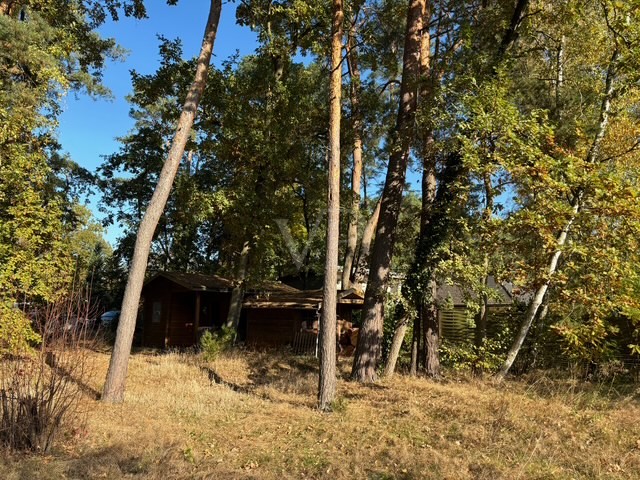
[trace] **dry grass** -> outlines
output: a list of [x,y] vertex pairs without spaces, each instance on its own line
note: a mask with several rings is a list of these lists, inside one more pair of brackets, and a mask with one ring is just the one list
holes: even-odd
[[[64,438],[50,457],[5,455],[0,461],[0,479],[106,478],[183,479],[215,478],[278,479],[320,478],[423,479],[640,479],[640,407],[638,391],[622,394],[609,385],[588,385],[541,376],[498,385],[478,380],[460,379],[437,383],[400,376],[370,387],[341,381],[334,414],[320,414],[314,410],[317,376],[313,360],[262,353],[241,352],[228,355],[207,366],[226,381],[226,385],[212,384],[209,373],[190,355],[136,354],[131,361],[126,404],[119,406],[103,405],[87,396],[85,400],[89,413],[87,429]],[[92,356],[96,372],[89,386],[99,391],[109,358],[101,352]],[[350,365],[341,365],[344,374]]]

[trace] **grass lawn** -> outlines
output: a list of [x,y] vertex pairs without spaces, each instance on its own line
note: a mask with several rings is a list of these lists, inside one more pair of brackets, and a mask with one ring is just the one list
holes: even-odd
[[[314,410],[317,385],[315,360],[277,354],[236,352],[203,366],[194,355],[138,353],[131,358],[126,403],[115,406],[102,404],[89,395],[84,398],[85,424],[61,436],[50,456],[11,454],[0,455],[0,479],[108,478],[173,479],[299,479],[303,478],[386,479],[640,479],[640,389],[621,391],[608,384],[588,384],[540,375],[496,385],[489,380],[452,378],[438,383],[401,376],[368,387],[340,381],[334,413],[321,414]],[[87,391],[100,391],[110,356],[103,353],[90,354],[93,370]],[[345,379],[350,366],[347,359],[340,366]],[[212,383],[214,375],[224,379],[225,385]]]

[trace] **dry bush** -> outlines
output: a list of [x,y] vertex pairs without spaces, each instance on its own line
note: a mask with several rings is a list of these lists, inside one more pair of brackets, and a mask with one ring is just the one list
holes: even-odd
[[76,292],[59,301],[44,306],[30,313],[35,331],[42,337],[38,346],[19,354],[4,352],[0,368],[0,443],[11,450],[27,450],[39,452],[49,452],[55,438],[62,428],[70,428],[81,423],[82,417],[79,407],[81,396],[88,392],[94,394],[85,382],[91,373],[88,368],[86,347],[93,335],[92,315],[87,300],[88,292]]

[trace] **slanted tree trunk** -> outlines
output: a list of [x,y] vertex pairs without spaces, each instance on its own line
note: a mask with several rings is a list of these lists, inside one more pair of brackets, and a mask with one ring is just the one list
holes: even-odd
[[[497,380],[503,380],[509,371],[519,352],[542,303],[555,272],[570,230],[584,201],[584,190],[580,186],[571,201],[571,211],[565,224],[557,237],[555,250],[551,256],[546,271],[545,279],[535,292],[515,339],[500,370],[496,375]],[[597,161],[602,141],[604,138],[609,121],[611,108],[611,102],[614,92],[614,78],[619,56],[619,52],[616,47],[610,60],[605,81],[605,91],[601,106],[597,131],[586,159],[586,164],[592,164]]]
[[249,241],[245,241],[239,255],[237,273],[234,287],[231,293],[230,304],[226,322],[226,327],[233,328],[237,331],[242,309],[242,303],[244,298],[247,267],[250,249],[250,245]]
[[350,96],[353,115],[353,161],[351,185],[351,197],[349,201],[349,221],[345,256],[342,273],[342,288],[347,289],[351,288],[352,271],[357,247],[360,204],[360,193],[363,164],[362,155],[362,118],[359,105],[360,89],[360,73],[357,54],[355,25],[355,21],[348,35],[347,52],[347,60],[351,81]]
[[356,283],[363,283],[366,279],[365,273],[367,273],[369,265],[369,255],[371,244],[373,240],[373,236],[376,230],[378,220],[380,212],[381,199],[379,199],[363,231],[357,258],[352,269],[351,284]]
[[510,23],[502,38],[498,51],[498,61],[496,67],[502,59],[510,47],[517,40],[518,34],[518,30],[525,17],[525,13],[529,7],[530,0],[517,0],[515,6]]
[[320,359],[318,409],[325,411],[330,410],[331,405],[335,398],[336,386],[336,342],[337,322],[336,317],[337,295],[337,279],[340,205],[339,197],[340,191],[340,137],[342,72],[341,63],[343,20],[343,5],[342,0],[333,0],[333,13],[331,55],[329,137],[329,160],[327,212],[328,212],[324,287],[320,326]]
[[150,247],[156,227],[164,209],[188,139],[206,83],[209,65],[221,12],[221,0],[211,0],[209,13],[195,75],[194,80],[188,92],[178,123],[170,151],[161,171],[156,187],[139,227],[125,291],[115,343],[108,370],[102,396],[103,401],[113,403],[123,402],[129,360],[140,297],[147,265]]
[[352,372],[352,379],[361,382],[374,382],[377,378],[376,368],[380,359],[383,324],[383,307],[395,240],[396,228],[400,211],[410,148],[415,131],[414,120],[417,102],[417,90],[420,74],[421,35],[423,28],[423,14],[425,7],[425,0],[409,0],[403,59],[403,70],[400,91],[400,104],[395,128],[391,140],[391,153],[381,200],[381,208],[377,226],[363,308],[363,321],[359,336]]
[[395,330],[386,364],[384,369],[383,376],[390,379],[395,373],[397,361],[408,326],[409,319],[407,317],[403,317],[397,324]]

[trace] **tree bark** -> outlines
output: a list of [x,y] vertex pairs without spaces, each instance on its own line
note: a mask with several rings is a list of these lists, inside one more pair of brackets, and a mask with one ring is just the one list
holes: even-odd
[[498,52],[498,62],[502,59],[511,45],[517,40],[518,34],[518,30],[524,18],[525,13],[531,0],[517,0],[509,26],[505,32],[504,32]]
[[[488,305],[488,295],[486,291],[482,293],[482,297],[478,319],[475,331],[475,345],[478,350],[483,346],[486,339],[487,333]],[[488,255],[485,255],[483,261],[483,266],[486,272],[488,268]],[[488,274],[484,276],[483,283],[486,290],[488,283]]]
[[422,314],[423,321],[425,357],[424,365],[425,373],[429,378],[440,378],[441,374],[441,370],[439,358],[439,346],[440,340],[439,333],[439,326],[437,310],[435,302],[437,287],[435,281],[431,280],[429,286],[430,291],[429,300],[422,304],[423,313]]
[[[428,284],[429,294],[425,295],[421,292],[414,292],[419,300],[416,305],[419,321],[414,327],[414,335],[418,337],[414,342],[418,349],[415,360],[412,357],[412,375],[417,375],[418,363],[420,356],[426,372],[436,372],[433,376],[439,376],[439,326],[437,322],[437,315],[433,316],[431,311],[436,311],[436,285],[434,279],[429,279]],[[436,160],[433,149],[434,139],[432,131],[427,129],[422,135],[420,149],[420,155],[422,162],[422,190],[420,224],[418,248],[422,247],[431,228],[430,224],[433,218],[433,212],[437,186],[436,175]],[[420,69],[421,81],[419,100],[419,107],[425,109],[431,104],[434,92],[434,80],[431,65],[431,37],[429,32],[426,28],[421,37]],[[417,254],[414,261],[417,267],[416,271],[424,270],[426,258]],[[423,16],[423,24],[429,25],[431,14],[430,5],[425,5]]]
[[351,81],[350,93],[353,121],[353,156],[352,179],[348,229],[345,256],[342,273],[342,288],[347,289],[351,288],[352,271],[357,247],[358,235],[359,214],[361,197],[360,193],[363,164],[362,157],[362,121],[359,103],[360,91],[360,71],[358,65],[355,25],[349,32],[347,50],[347,58]]
[[377,380],[376,368],[380,359],[383,324],[383,307],[395,240],[396,228],[400,211],[410,148],[415,131],[414,120],[417,102],[417,88],[419,83],[421,38],[425,0],[410,0],[408,10],[403,59],[403,69],[400,93],[400,105],[392,139],[391,152],[385,183],[382,194],[380,215],[377,226],[363,308],[363,322],[361,328],[352,371],[352,379],[361,382],[373,382]]
[[[483,282],[485,290],[482,295],[482,299],[478,321],[476,326],[475,345],[478,350],[483,346],[486,338],[488,309],[488,296],[487,292],[489,275],[489,255],[485,252],[483,260],[483,271],[484,275]],[[482,221],[488,229],[492,220],[494,204],[494,191],[491,178],[490,173],[486,172],[483,179],[485,194],[485,206],[482,217]],[[482,235],[482,240],[486,245],[489,241],[489,234]]]
[[246,274],[250,248],[250,244],[249,241],[245,241],[239,256],[236,282],[232,290],[231,294],[229,311],[227,316],[226,327],[232,328],[237,331],[238,326],[242,310],[242,303],[244,298]]
[[411,349],[410,370],[410,376],[414,377],[417,376],[419,359],[420,354],[421,350],[421,342],[422,318],[422,310],[419,310],[417,314],[414,319],[413,326]]
[[221,0],[211,0],[210,9],[194,79],[187,95],[168,157],[162,168],[154,193],[143,217],[138,232],[123,301],[116,339],[107,374],[102,396],[104,402],[119,403],[124,400],[128,363],[136,321],[138,306],[148,260],[149,252],[155,229],[168,199],[197,111],[198,106],[206,85],[209,64],[212,53],[221,11]]
[[343,5],[342,0],[333,0],[333,21],[332,28],[330,94],[328,195],[327,206],[328,217],[327,224],[327,237],[323,299],[320,324],[320,358],[318,408],[323,411],[331,410],[331,405],[335,398],[336,386],[336,342],[337,322],[336,317],[337,295],[337,277],[340,209],[340,138],[342,71],[341,64],[343,21]]
[[384,369],[383,376],[390,379],[394,374],[396,369],[396,365],[408,325],[408,318],[405,317],[400,320],[397,325],[395,330],[386,364]]
[[[583,203],[584,191],[581,186],[572,198],[571,205],[571,212],[564,226],[556,239],[556,248],[550,258],[544,281],[537,289],[522,321],[515,339],[500,370],[496,375],[497,380],[503,380],[509,371],[518,354],[542,303],[556,269],[570,230]],[[609,121],[611,108],[611,102],[614,91],[614,78],[618,60],[619,52],[616,47],[609,63],[605,83],[605,90],[600,112],[597,132],[587,155],[586,164],[594,164],[597,160],[602,141],[604,138]]]
[[351,284],[355,283],[359,284],[364,283],[369,264],[369,254],[374,234],[375,233],[380,212],[381,203],[381,199],[379,199],[363,231],[362,237],[358,251],[357,259],[352,269],[352,273]]

